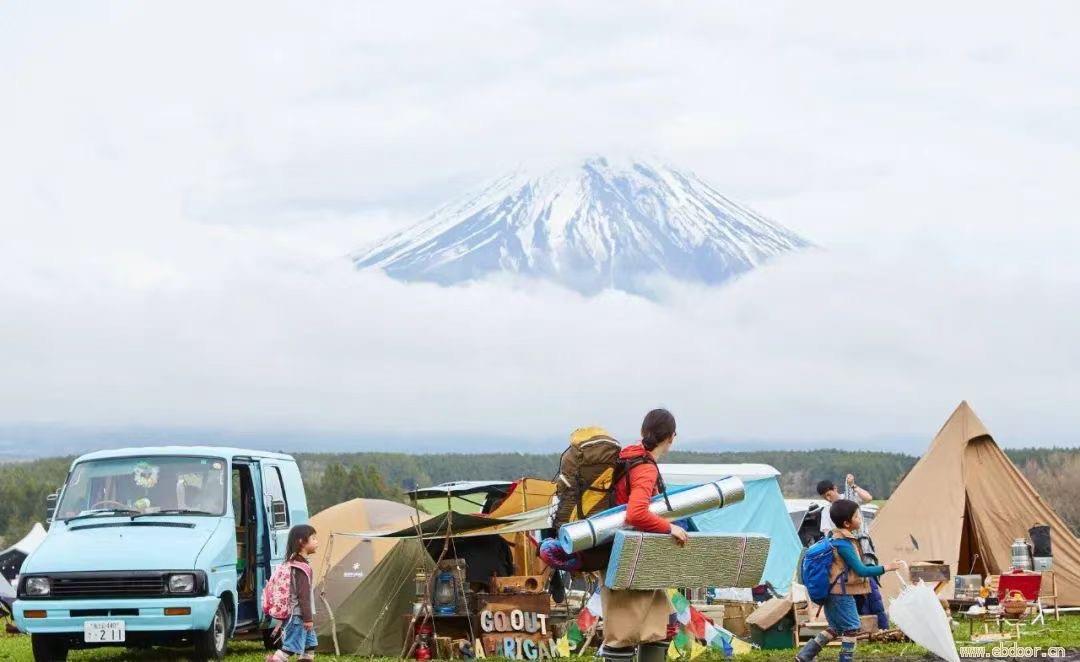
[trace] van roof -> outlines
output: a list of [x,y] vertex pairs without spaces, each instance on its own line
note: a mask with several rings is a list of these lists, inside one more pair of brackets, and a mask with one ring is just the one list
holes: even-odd
[[174,446],[158,446],[132,447],[97,451],[85,454],[76,458],[75,463],[88,460],[102,459],[133,456],[162,456],[179,455],[217,457],[228,459],[239,457],[271,458],[282,460],[295,461],[290,455],[268,451],[227,447],[205,446],[188,446],[176,445]]

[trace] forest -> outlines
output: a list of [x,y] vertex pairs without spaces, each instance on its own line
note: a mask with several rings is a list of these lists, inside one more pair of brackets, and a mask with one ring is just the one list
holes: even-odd
[[[558,454],[538,455],[508,453],[417,455],[398,453],[294,453],[301,469],[312,514],[334,504],[356,497],[404,500],[404,492],[412,486],[426,486],[454,480],[516,479],[524,476],[550,478],[556,473]],[[761,463],[773,465],[781,472],[781,487],[787,497],[813,497],[815,484],[823,478],[840,482],[847,472],[856,474],[859,484],[872,492],[875,499],[886,499],[919,458],[898,453],[827,449],[804,451],[696,452],[672,452],[668,461],[682,463]],[[45,519],[45,497],[62,485],[73,457],[66,457],[0,464],[0,547],[21,538],[34,522]],[[1080,533],[1080,449],[1049,448],[1005,449],[1007,453],[1034,486],[1076,532]]]

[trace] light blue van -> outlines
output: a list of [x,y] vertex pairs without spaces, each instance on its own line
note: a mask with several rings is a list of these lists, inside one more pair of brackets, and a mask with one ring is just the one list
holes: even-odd
[[103,646],[147,647],[157,645],[194,646],[196,659],[222,659],[228,639],[236,633],[267,631],[260,604],[260,589],[284,556],[289,527],[308,521],[305,493],[297,465],[289,455],[231,448],[177,446],[133,448],[90,453],[75,460],[56,501],[47,538],[22,564],[13,615],[20,630],[30,633],[35,660],[65,660],[69,649]]

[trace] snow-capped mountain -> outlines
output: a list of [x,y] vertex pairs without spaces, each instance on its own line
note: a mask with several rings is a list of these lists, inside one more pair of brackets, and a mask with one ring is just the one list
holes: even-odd
[[649,279],[659,274],[709,284],[721,283],[780,254],[810,246],[806,239],[730,200],[690,172],[639,160],[617,163],[605,158],[591,158],[574,166],[531,175],[519,172],[497,179],[484,188],[442,208],[419,223],[351,256],[358,268],[381,268],[394,279],[455,284],[502,272],[553,280],[588,295],[609,288],[638,293],[646,293]]

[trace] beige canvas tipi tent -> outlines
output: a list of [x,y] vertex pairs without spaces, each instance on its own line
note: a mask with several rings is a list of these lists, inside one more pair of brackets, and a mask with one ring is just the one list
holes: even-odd
[[[1065,523],[1041,497],[995,442],[967,402],[962,402],[938,433],[928,449],[897,488],[875,519],[871,532],[880,560],[942,560],[949,564],[953,574],[999,574],[1010,569],[1011,543],[1017,538],[1027,537],[1029,528],[1038,524],[1050,525],[1052,531],[1053,563],[1060,605],[1080,605],[1080,543]],[[887,595],[896,595],[898,588],[895,577],[889,572],[882,580]]]

